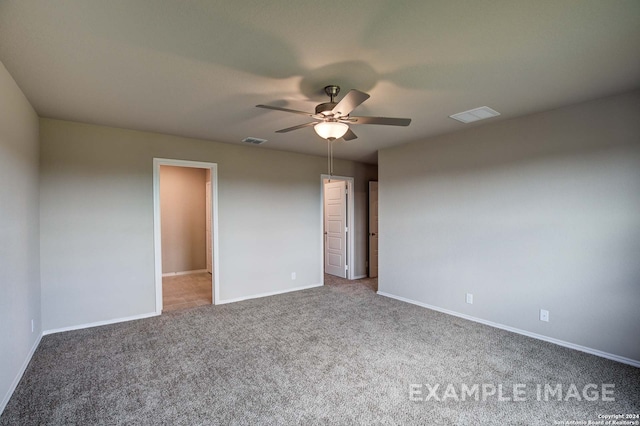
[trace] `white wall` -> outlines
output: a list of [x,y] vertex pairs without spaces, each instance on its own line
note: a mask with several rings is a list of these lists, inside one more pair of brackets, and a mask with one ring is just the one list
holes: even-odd
[[[379,152],[380,224],[380,291],[430,305],[635,360],[640,360],[640,190],[640,90],[556,110],[487,125]],[[538,319],[540,307],[550,311],[550,323]],[[465,304],[465,292],[474,293],[474,305]]]
[[[41,215],[43,321],[45,330],[61,328],[155,312],[152,173],[154,157],[218,163],[220,300],[226,300],[318,284],[321,276],[320,251],[320,175],[326,172],[326,158],[282,152],[279,151],[47,119],[41,119]],[[354,176],[359,187],[367,187],[361,180],[375,174],[375,166],[336,160],[335,173],[345,176]],[[366,242],[366,223],[359,223],[360,232],[356,252],[357,270],[365,274]],[[366,192],[356,191],[356,207],[366,205]],[[300,143],[324,143],[312,137]],[[297,272],[297,280],[290,280],[291,272]],[[356,215],[366,218],[366,210]]]
[[[33,109],[2,63],[0,63],[0,413],[4,408],[30,356],[30,352],[39,339],[41,332],[39,234],[38,168],[39,159],[38,138],[38,117]],[[31,331],[31,319],[35,322],[35,331]]]
[[161,231],[162,237],[162,273],[181,272],[206,269],[206,226],[205,198],[207,174],[205,169],[186,167],[160,166]]

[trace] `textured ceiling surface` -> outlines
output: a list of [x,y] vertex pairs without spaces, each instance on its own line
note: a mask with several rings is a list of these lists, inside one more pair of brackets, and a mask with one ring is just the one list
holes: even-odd
[[[269,139],[266,144],[252,149],[275,149],[322,155],[326,154],[326,143],[309,128],[281,135],[274,131],[306,122],[303,116],[255,108],[255,104],[267,104],[313,112],[314,105],[328,100],[321,89],[330,83],[342,86],[341,96],[354,87],[372,96],[352,114],[413,118],[410,127],[362,125],[352,126],[359,139],[335,142],[335,157],[375,163],[378,149],[633,89],[640,86],[640,1],[563,0],[507,1],[268,0],[202,1],[164,0],[25,0],[0,2],[0,58],[40,116],[235,143],[248,136]],[[485,105],[503,113],[500,117],[467,126],[448,118],[450,114]]]

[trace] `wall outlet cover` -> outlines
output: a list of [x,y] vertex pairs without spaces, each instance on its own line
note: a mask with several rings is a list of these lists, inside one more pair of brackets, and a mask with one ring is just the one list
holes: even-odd
[[549,311],[547,310],[541,309],[540,312],[540,320],[545,322],[549,322]]

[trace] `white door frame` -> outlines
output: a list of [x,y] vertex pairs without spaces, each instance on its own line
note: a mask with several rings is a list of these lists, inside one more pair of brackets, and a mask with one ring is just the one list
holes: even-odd
[[211,226],[212,234],[212,266],[213,270],[212,281],[212,286],[213,304],[217,304],[219,300],[219,272],[218,227],[218,187],[217,164],[213,163],[159,158],[153,158],[153,198],[154,220],[154,251],[156,312],[159,316],[162,312],[163,305],[162,296],[162,258],[161,235],[160,192],[160,166],[173,166],[209,169],[211,173],[211,204],[212,222]]
[[348,229],[346,249],[346,257],[348,266],[347,275],[347,279],[352,280],[355,275],[355,264],[354,259],[355,245],[354,206],[354,178],[350,177],[322,174],[320,177],[321,195],[320,200],[320,253],[320,283],[324,285],[324,179],[332,179],[346,181],[347,185],[347,225]]
[[[373,256],[373,251],[372,242],[373,238],[372,229],[372,209],[371,202],[372,184],[375,183],[376,189],[377,204],[379,205],[379,190],[378,181],[369,181],[368,188],[368,202],[369,218],[368,241],[368,269],[367,273],[368,277],[374,277],[371,273],[372,265],[374,257],[375,259],[376,272],[375,277],[379,277],[378,276],[379,262],[379,255]],[[379,249],[379,240],[378,213],[379,209],[376,205],[376,229],[377,249]]]

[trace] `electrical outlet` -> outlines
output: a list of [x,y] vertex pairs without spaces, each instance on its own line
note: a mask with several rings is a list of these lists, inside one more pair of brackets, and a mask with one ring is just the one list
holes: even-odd
[[466,303],[469,304],[473,304],[473,294],[469,293],[467,293],[466,296]]
[[33,333],[35,329],[34,320],[35,319],[31,319],[31,332]]
[[548,310],[540,309],[540,320],[545,322],[549,322],[549,312]]
[[296,279],[296,272],[292,272],[291,275],[291,279],[294,280]]

